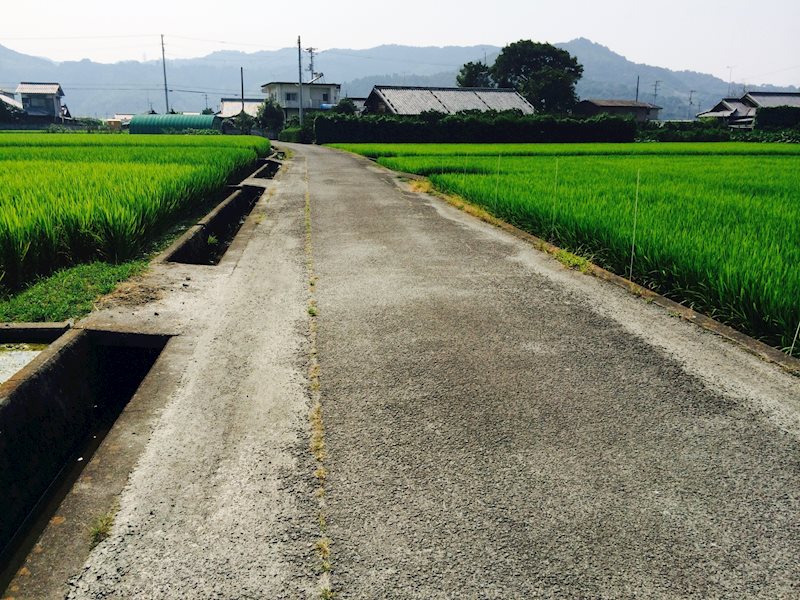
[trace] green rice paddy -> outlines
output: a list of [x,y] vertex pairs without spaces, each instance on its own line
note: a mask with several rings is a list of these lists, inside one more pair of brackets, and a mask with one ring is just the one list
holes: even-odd
[[[772,345],[789,350],[800,320],[800,145],[719,143],[711,144],[441,145],[337,145],[345,149],[370,156],[392,169],[426,175],[439,190],[458,195],[489,210],[494,215],[549,241],[582,255],[611,270],[729,324]],[[632,273],[631,258],[634,241],[634,217],[636,222]]]
[[230,176],[269,152],[269,141],[255,137],[199,136],[155,136],[9,133],[0,135],[0,284],[4,290],[13,290],[41,275],[66,266],[99,260],[118,263],[135,257],[157,236],[194,205],[224,186]]

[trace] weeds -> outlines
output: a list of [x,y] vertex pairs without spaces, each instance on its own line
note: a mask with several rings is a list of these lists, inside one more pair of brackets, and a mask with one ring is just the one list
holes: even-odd
[[89,534],[90,540],[90,548],[93,549],[109,536],[112,527],[115,519],[116,511],[111,511],[95,519],[90,528]]

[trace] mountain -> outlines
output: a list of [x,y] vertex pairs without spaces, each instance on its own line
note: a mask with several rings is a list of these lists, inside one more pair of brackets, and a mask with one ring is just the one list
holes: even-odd
[[[111,64],[96,63],[87,59],[60,63],[19,53],[0,45],[0,88],[13,90],[20,81],[59,81],[66,92],[65,100],[73,115],[108,116],[115,113],[142,112],[152,107],[159,112],[164,111],[164,94],[161,61],[128,61]],[[665,119],[683,119],[712,106],[728,93],[728,83],[714,76],[690,71],[676,71],[632,62],[608,48],[583,38],[556,45],[573,54],[584,67],[584,75],[576,88],[581,98],[635,99],[636,79],[640,78],[640,100],[652,102],[655,81],[660,81],[655,103],[665,108],[660,115]],[[466,62],[479,60],[494,61],[501,48],[489,45],[477,46],[422,47],[383,45],[366,50],[330,49],[315,55],[315,71],[325,73],[324,81],[343,83],[343,93],[355,97],[366,96],[374,84],[446,86],[454,85],[459,67]],[[166,61],[171,106],[179,111],[199,111],[207,105],[216,108],[222,96],[237,96],[240,92],[240,67],[244,67],[245,95],[261,97],[260,86],[268,81],[297,80],[297,49],[254,52],[220,51],[201,58]],[[755,89],[771,91],[798,89],[763,86]],[[742,85],[735,85],[735,94],[742,92]],[[309,57],[304,53],[304,66]]]

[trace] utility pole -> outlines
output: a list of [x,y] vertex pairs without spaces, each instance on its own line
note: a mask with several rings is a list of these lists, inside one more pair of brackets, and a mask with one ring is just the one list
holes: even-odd
[[166,109],[166,113],[170,113],[168,90],[166,70],[165,57],[164,35],[161,33],[162,59],[162,65],[164,82],[164,86]]
[[696,90],[690,90],[689,103],[689,113],[688,117],[692,119],[694,118],[693,103],[693,96],[695,92],[696,94]]
[[303,121],[303,91],[302,84],[303,86],[302,65],[302,54],[301,39],[298,35],[298,73],[299,81],[298,79],[299,91],[298,97],[299,101],[298,105],[299,107],[299,122],[302,127]]
[[637,75],[636,93],[636,97],[635,99],[638,104],[639,99],[640,83],[640,76]]
[[245,110],[244,89],[243,70],[243,67],[240,67],[240,72],[241,90],[241,94],[242,112],[246,111]]
[[654,84],[653,104],[655,105],[660,85],[662,82],[661,80],[657,80]]

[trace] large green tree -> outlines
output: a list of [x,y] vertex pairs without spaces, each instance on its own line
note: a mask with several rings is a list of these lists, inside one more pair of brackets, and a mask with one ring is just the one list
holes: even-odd
[[468,62],[462,66],[456,78],[459,87],[478,87],[483,88],[496,87],[491,74],[491,67],[480,61],[475,62]]
[[575,87],[583,72],[583,68],[574,57],[566,51],[546,43],[537,43],[530,40],[520,40],[503,48],[491,69],[491,75],[498,87],[510,87],[515,89],[532,104],[538,112],[551,114],[568,112],[577,102]]

